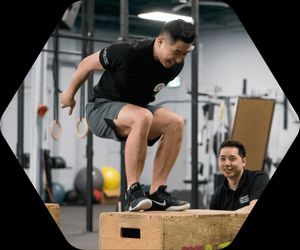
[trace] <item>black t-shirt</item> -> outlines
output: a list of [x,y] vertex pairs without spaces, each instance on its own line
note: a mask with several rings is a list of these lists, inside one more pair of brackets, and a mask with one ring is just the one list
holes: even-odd
[[225,178],[224,182],[217,188],[212,197],[210,205],[210,209],[221,210],[235,210],[243,207],[249,205],[250,201],[255,200],[253,199],[258,199],[267,184],[269,180],[268,176],[265,172],[259,171],[252,171],[245,169],[241,177],[238,187],[235,191],[229,188],[227,179]]
[[98,97],[118,101],[122,101],[145,107],[148,103],[155,101],[155,95],[172,80],[179,74],[183,67],[183,62],[175,65],[169,68],[165,68],[159,61],[154,59],[153,52],[154,40],[145,39],[140,41],[128,42],[121,42],[115,43],[101,50],[100,53],[99,59],[102,65],[105,69],[98,83],[94,86],[91,101]]

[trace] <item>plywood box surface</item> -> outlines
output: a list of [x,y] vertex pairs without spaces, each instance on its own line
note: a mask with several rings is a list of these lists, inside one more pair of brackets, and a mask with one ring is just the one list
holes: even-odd
[[100,235],[100,239],[99,249],[106,249],[163,249],[172,250],[178,249],[182,250],[189,249],[207,249],[208,245],[211,247],[208,249],[216,249],[220,244],[232,241],[247,217],[248,213],[239,213],[231,211],[227,211],[200,209],[190,209],[190,210],[174,212],[169,211],[137,212],[105,212],[101,213],[99,219]]
[[45,205],[50,213],[57,224],[60,224],[60,208],[59,204],[55,203],[45,203]]

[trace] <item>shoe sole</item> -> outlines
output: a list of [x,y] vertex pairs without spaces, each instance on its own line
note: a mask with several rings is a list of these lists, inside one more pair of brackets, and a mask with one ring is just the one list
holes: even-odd
[[180,211],[185,210],[190,208],[190,203],[185,204],[180,206],[171,206],[166,209],[166,211]]
[[149,199],[145,199],[141,201],[134,207],[133,208],[129,207],[129,212],[134,211],[146,210],[150,208],[151,208],[152,204],[152,201]]

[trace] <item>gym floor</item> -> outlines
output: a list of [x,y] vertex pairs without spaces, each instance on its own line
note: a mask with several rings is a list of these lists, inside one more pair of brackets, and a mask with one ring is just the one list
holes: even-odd
[[116,205],[104,204],[94,204],[93,207],[93,222],[92,220],[93,232],[88,232],[86,228],[87,227],[86,216],[86,206],[82,205],[60,205],[60,223],[59,227],[67,240],[71,245],[77,248],[85,250],[99,250],[99,216],[101,212],[112,212],[116,211]]

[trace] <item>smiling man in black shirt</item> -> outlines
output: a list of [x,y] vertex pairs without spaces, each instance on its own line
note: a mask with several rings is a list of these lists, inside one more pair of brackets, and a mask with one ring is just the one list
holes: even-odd
[[[157,106],[149,104],[155,100],[155,95],[180,73],[184,65],[185,56],[191,51],[195,35],[194,25],[181,20],[175,20],[164,24],[160,32],[156,38],[131,42],[118,42],[106,47],[82,60],[74,74],[67,90],[63,92],[60,99],[62,108],[70,107],[70,115],[75,105],[74,95],[92,71],[104,71],[99,81],[93,88],[93,94],[86,106],[86,112],[87,120],[90,130],[97,136],[118,141],[126,141],[125,148],[125,163],[128,189],[126,195],[127,202],[129,211],[149,210],[184,210],[190,207],[190,203],[173,198],[166,190],[166,184],[167,178],[177,158],[182,143],[184,120],[181,116],[164,107]],[[149,193],[145,194],[141,188],[140,179],[143,169],[147,152],[147,146],[153,145],[156,141],[160,141],[158,147],[154,161],[152,181]]]
[[262,171],[252,171],[245,169],[246,163],[246,151],[243,144],[234,140],[226,140],[220,145],[218,161],[219,167],[225,178],[224,182],[218,187],[212,197],[210,205],[210,209],[221,210],[229,210],[248,211],[250,212],[267,184],[269,180],[268,175]]

